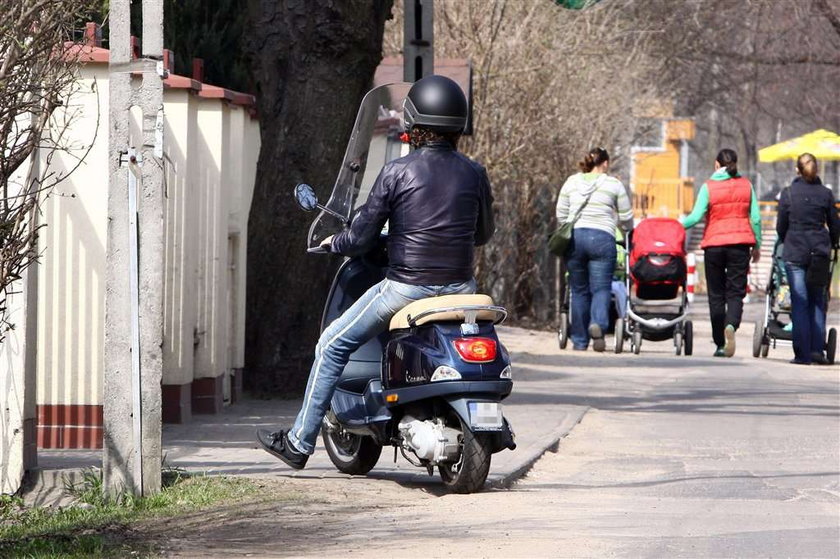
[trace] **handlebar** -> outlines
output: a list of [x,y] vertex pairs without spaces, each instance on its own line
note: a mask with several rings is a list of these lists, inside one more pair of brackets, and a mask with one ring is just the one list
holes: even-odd
[[330,252],[326,247],[322,246],[316,246],[318,247],[309,248],[307,249],[307,253],[316,254],[329,254]]

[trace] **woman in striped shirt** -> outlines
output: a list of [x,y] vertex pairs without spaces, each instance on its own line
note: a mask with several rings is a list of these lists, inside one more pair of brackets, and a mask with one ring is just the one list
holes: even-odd
[[608,175],[609,165],[609,154],[605,149],[598,147],[590,150],[579,164],[581,172],[569,177],[561,189],[556,208],[557,222],[562,223],[578,216],[574,226],[574,234],[566,255],[571,291],[571,319],[570,336],[575,350],[586,350],[591,337],[594,351],[605,351],[604,333],[609,325],[609,308],[611,296],[611,282],[616,260],[616,228],[619,224],[623,230],[628,231],[634,226],[632,208],[624,185],[617,179]]

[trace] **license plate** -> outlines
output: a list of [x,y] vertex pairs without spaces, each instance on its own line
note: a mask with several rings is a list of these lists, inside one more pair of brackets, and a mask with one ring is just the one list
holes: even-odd
[[473,429],[478,430],[500,430],[503,424],[502,407],[500,403],[494,402],[469,402],[470,424]]

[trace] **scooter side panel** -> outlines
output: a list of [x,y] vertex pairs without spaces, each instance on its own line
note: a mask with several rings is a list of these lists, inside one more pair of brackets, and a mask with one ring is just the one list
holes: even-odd
[[[351,258],[344,262],[337,273],[330,291],[321,321],[321,328],[322,332],[337,318],[353,305],[368,289],[384,279],[384,272],[383,268],[371,264],[363,258]],[[378,378],[380,365],[384,346],[388,338],[386,332],[370,340],[351,355],[350,361],[359,361],[372,363],[369,378]]]
[[462,359],[455,349],[454,341],[459,338],[464,338],[460,330],[460,323],[454,323],[435,323],[403,331],[398,334],[394,333],[385,350],[385,389],[394,389],[428,383],[437,368],[444,365],[456,369],[464,381],[498,380],[501,373],[510,363],[508,353],[499,340],[492,322],[480,323],[477,336],[491,339],[497,342],[497,355],[495,361],[484,363],[471,363]]
[[341,388],[337,388],[331,401],[331,409],[340,423],[348,427],[367,425],[373,423],[387,421],[391,418],[391,414],[385,405],[382,395],[382,388],[380,380],[370,380],[362,393],[348,391]]

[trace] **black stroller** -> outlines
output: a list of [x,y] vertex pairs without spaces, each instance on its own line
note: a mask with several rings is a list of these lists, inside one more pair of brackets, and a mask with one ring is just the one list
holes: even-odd
[[[753,339],[753,357],[767,357],[770,349],[781,345],[792,346],[791,304],[790,289],[785,272],[784,263],[781,257],[783,244],[777,242],[773,251],[771,271],[766,291],[765,312],[763,319],[756,322]],[[837,341],[837,332],[836,328],[830,328],[827,333],[825,347],[826,359],[831,365],[835,361]],[[831,267],[832,275],[838,260],[838,249],[833,249],[831,260]],[[826,306],[828,306],[830,291],[826,285]]]
[[[557,333],[558,339],[558,344],[560,349],[566,349],[569,339],[571,324],[571,290],[567,276],[565,273],[565,261],[560,267],[564,274],[560,290],[561,301]],[[611,297],[611,302],[609,310],[609,325],[605,334],[613,334],[618,323],[619,315],[619,304],[614,292]]]

